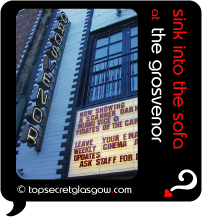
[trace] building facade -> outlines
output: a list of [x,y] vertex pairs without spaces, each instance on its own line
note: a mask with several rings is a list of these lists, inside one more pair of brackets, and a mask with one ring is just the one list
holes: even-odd
[[40,9],[36,9],[28,10],[24,9],[20,11],[19,11],[16,17],[16,70],[17,70],[21,63],[24,56],[23,57],[24,51],[28,46],[28,42],[30,41],[31,37],[33,34],[38,21],[40,17],[42,11]]
[[[16,121],[18,114],[19,123],[16,127],[16,168],[20,177],[24,179],[122,179],[135,177],[138,170],[138,17],[135,11],[131,9],[44,9],[40,14],[38,26],[34,29],[35,33],[27,55],[19,71],[16,75]],[[17,95],[20,91],[24,97],[25,101],[17,114]],[[31,65],[27,65],[30,53],[35,55]]]

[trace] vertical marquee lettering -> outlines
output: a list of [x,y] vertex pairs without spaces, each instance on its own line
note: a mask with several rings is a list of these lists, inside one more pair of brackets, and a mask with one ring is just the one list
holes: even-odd
[[28,124],[26,125],[25,125],[22,131],[21,138],[20,136],[20,141],[23,143],[30,143],[26,145],[30,146],[28,147],[33,147],[35,146],[37,142],[36,140],[38,139],[39,135],[39,134],[38,130],[33,127],[29,124]]
[[64,24],[67,24],[68,23],[68,19],[67,15],[63,12],[59,13],[59,14],[56,19],[58,20],[62,20],[60,21]]
[[66,23],[67,25],[68,19],[67,15],[63,12],[61,14],[61,18],[65,25]]
[[43,77],[42,80],[44,84],[48,87],[49,90],[50,86],[49,84],[51,83],[51,81],[52,77],[46,72],[45,72]]
[[50,85],[49,84],[51,83],[52,77],[46,72],[41,71],[39,74],[38,78],[37,79],[37,83],[41,89],[42,88],[44,90],[48,90],[50,89]]
[[36,141],[38,137],[38,133],[39,134],[37,129],[33,128],[35,127],[30,126],[29,129],[27,137],[27,141],[30,143],[34,143],[32,144],[36,145]]
[[[50,92],[50,87],[52,81],[52,77],[47,73],[49,73],[54,69],[57,63],[54,62],[51,66],[51,60],[54,60],[58,58],[60,53],[59,47],[63,44],[63,39],[62,34],[63,36],[65,31],[65,27],[64,25],[68,23],[68,19],[67,15],[63,12],[61,12],[57,17],[56,19],[60,21],[55,24],[54,23],[53,29],[55,33],[56,34],[52,33],[50,37],[50,41],[52,45],[47,47],[45,53],[48,55],[43,57],[43,70],[45,71],[40,71],[38,76],[36,82],[39,86],[34,88],[32,92],[32,96],[30,97],[32,102],[36,102],[36,106],[32,106],[27,108],[26,118],[29,123],[33,125],[39,125],[43,123],[45,109],[44,111],[40,108],[46,107],[46,106],[48,99],[49,94],[48,93],[44,93],[44,91],[49,90]],[[39,136],[39,133],[37,129],[36,129],[32,126],[28,124],[23,127],[22,133],[20,139],[21,143],[27,143],[27,147],[32,147],[37,146],[37,147],[38,148],[34,150],[40,151],[41,148],[39,147],[37,145],[37,140]],[[46,115],[45,119],[48,116]]]
[[48,97],[48,93],[47,92],[44,96],[44,90],[38,86],[36,86],[33,90],[31,100],[32,102],[36,102],[36,105],[40,108],[42,108],[46,106],[47,101]]
[[65,26],[61,23],[59,23],[58,28],[60,31],[61,29],[61,34],[63,35],[65,31]]
[[52,49],[51,53],[55,60],[56,59],[58,58],[59,50],[54,44],[52,47]]
[[42,122],[43,118],[44,115],[42,110],[40,108],[36,107],[35,106],[32,114],[32,116],[34,121],[38,124],[40,124]]
[[[57,32],[55,35],[55,41],[59,47],[62,43],[62,38]],[[57,37],[58,37],[60,41],[58,41]]]
[[26,118],[28,122],[34,125],[39,125],[43,120],[43,115],[44,117],[43,111],[39,108],[35,106],[34,107],[32,106],[33,107],[28,107],[26,115]]
[[42,88],[39,88],[37,95],[37,97],[39,100],[39,102],[36,102],[37,106],[39,106],[41,108],[46,106],[47,98],[48,98],[48,94],[47,92],[44,98],[44,92]]

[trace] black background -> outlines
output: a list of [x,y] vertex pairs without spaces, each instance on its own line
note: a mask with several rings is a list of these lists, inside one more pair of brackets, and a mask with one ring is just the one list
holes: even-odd
[[[15,142],[15,114],[14,107],[15,97],[14,93],[15,81],[15,77],[10,81],[11,78],[15,72],[15,21],[17,12],[23,8],[68,8],[67,2],[37,2],[9,2],[4,5],[1,12],[2,23],[1,34],[1,43],[2,47],[1,58],[1,72],[2,108],[1,112],[2,122],[1,127],[2,131],[1,144],[1,176],[2,180],[1,187],[2,194],[7,200],[14,201],[60,201],[177,201],[192,201],[197,199],[201,192],[201,48],[201,11],[199,6],[193,2],[128,2],[124,1],[124,6],[122,2],[116,2],[116,7],[134,9],[138,15],[138,30],[139,70],[138,99],[139,109],[138,113],[139,119],[138,129],[139,135],[139,164],[138,173],[136,177],[130,180],[114,181],[110,180],[106,181],[74,180],[23,180],[18,177],[16,173],[15,161],[16,157]],[[162,130],[162,144],[151,140],[151,110],[152,106],[151,99],[151,80],[153,76],[148,66],[149,61],[155,60],[160,60],[162,64],[161,72],[162,76],[162,96],[161,101],[162,115],[161,113],[162,122],[161,126]],[[132,194],[100,194],[94,195],[81,193],[76,195],[68,194],[30,194],[26,192],[23,194],[19,194],[16,187],[23,184],[28,190],[28,186],[39,188],[40,187],[78,187],[112,187],[132,187]],[[187,139],[183,138],[184,144],[180,150],[174,150],[172,145],[174,137],[173,134],[173,113],[183,113],[183,132],[187,133]],[[184,39],[173,40],[173,23],[173,9],[183,9],[186,20],[184,23],[184,30],[188,33],[183,35]],[[173,191],[173,197],[169,198],[164,198],[164,189],[170,189],[177,185],[188,185],[192,180],[191,174],[184,174],[184,182],[181,182],[178,178],[179,173],[185,169],[190,169],[197,175],[197,183],[196,187],[190,190],[177,190]],[[173,73],[173,46],[186,46],[183,58],[187,60],[183,65],[184,70],[182,74],[178,76]],[[173,106],[173,92],[172,85],[174,81],[185,81],[187,88],[182,95],[184,102],[182,107],[177,108]],[[151,49],[152,41],[151,32],[152,28],[164,28],[165,35],[161,41],[162,51],[160,54],[152,54]],[[160,20],[151,21],[151,11],[156,8],[159,12]],[[89,8],[98,7],[89,2],[82,2],[78,4],[84,8]],[[71,2],[71,8],[76,8],[77,2]]]

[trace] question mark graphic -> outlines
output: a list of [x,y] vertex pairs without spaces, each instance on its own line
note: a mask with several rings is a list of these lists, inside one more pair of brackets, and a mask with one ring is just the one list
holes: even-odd
[[[175,191],[173,190],[180,189],[189,190],[195,187],[197,183],[197,178],[194,172],[190,170],[186,169],[180,172],[178,177],[180,181],[184,181],[183,175],[186,173],[190,173],[192,175],[193,179],[191,183],[187,185],[183,185],[175,186],[170,189],[170,191]],[[172,192],[171,194],[167,188],[164,192],[164,197],[171,197],[173,196]]]

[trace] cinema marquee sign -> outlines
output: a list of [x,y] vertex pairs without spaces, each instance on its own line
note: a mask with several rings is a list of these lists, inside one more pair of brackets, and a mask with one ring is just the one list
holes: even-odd
[[[31,101],[36,103],[36,106],[32,106],[27,108],[26,119],[30,124],[25,125],[22,132],[20,139],[21,143],[27,143],[28,147],[35,147],[35,151],[40,151],[43,139],[43,137],[50,107],[50,101],[51,101],[54,88],[56,82],[57,72],[55,68],[58,62],[54,61],[58,59],[58,57],[62,55],[60,48],[63,43],[67,37],[66,30],[66,25],[69,24],[67,15],[63,11],[56,16],[56,22],[53,27],[54,33],[51,34],[50,37],[51,46],[47,47],[46,55],[43,59],[43,71],[39,72],[38,76],[37,81],[38,86],[35,87],[32,92]],[[39,125],[39,131],[31,125]],[[43,91],[48,91],[46,93]],[[52,64],[51,60],[53,60]],[[61,57],[60,60],[61,62]]]
[[134,98],[93,108],[76,112],[74,135],[71,154],[70,167],[68,177],[73,177],[93,175],[138,170],[138,98]]

